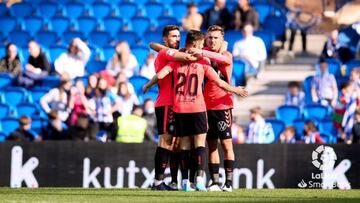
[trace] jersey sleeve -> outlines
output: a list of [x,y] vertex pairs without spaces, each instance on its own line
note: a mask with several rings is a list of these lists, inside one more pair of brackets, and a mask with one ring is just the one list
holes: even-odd
[[173,61],[174,60],[174,56],[177,51],[178,50],[172,49],[168,48],[170,49],[165,49],[160,51],[159,54],[161,60]]
[[204,69],[204,73],[205,75],[208,79],[213,81],[219,79],[218,75],[217,74],[214,70],[210,65],[205,64],[203,65]]
[[222,54],[206,50],[201,51],[203,52],[203,56],[208,58],[212,61],[216,62],[220,64],[226,65],[230,65],[232,60],[232,57],[225,53],[227,52],[225,52]]

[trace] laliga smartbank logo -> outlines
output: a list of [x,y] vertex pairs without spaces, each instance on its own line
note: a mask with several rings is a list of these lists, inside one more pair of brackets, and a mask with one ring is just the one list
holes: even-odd
[[350,184],[345,174],[345,172],[349,170],[351,166],[350,160],[346,159],[342,160],[335,168],[335,163],[337,160],[337,156],[333,148],[329,146],[321,145],[315,149],[312,153],[312,163],[314,167],[321,171],[320,173],[311,173],[311,180],[306,182],[303,178],[298,184],[298,188],[314,188],[331,189],[335,188],[344,189],[351,189]]

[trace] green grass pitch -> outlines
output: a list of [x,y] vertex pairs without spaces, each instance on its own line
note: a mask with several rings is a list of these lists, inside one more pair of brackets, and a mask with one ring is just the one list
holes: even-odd
[[127,202],[131,203],[144,202],[148,203],[159,202],[165,203],[170,202],[197,202],[201,203],[210,202],[217,202],[221,203],[228,202],[318,202],[324,202],[328,203],[335,202],[360,202],[360,190],[326,190],[304,189],[255,189],[247,190],[245,189],[235,190],[231,193],[219,192],[171,192],[155,191],[140,189],[90,189],[68,188],[54,188],[20,189],[0,188],[0,203],[7,203],[75,203],[112,203]]

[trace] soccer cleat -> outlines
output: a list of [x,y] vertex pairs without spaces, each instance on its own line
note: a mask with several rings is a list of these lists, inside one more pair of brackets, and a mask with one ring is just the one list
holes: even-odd
[[193,189],[192,190],[191,185],[189,181],[183,181],[182,184],[182,191],[186,192],[190,192],[194,190]]
[[222,190],[219,185],[214,183],[215,184],[213,184],[208,187],[208,191],[217,192],[223,191]]
[[178,188],[178,184],[174,182],[173,182],[168,185],[167,186],[169,191],[178,191],[179,189]]
[[233,190],[231,185],[228,186],[225,184],[222,189],[224,192],[232,192],[232,190]]
[[168,186],[163,182],[160,184],[156,186],[154,184],[151,189],[152,190],[164,191],[169,190],[169,186]]

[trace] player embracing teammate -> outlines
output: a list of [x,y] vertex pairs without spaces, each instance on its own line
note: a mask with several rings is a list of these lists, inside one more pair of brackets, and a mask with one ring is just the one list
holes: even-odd
[[[196,189],[200,191],[206,191],[204,175],[205,171],[205,160],[206,152],[205,148],[206,134],[208,131],[208,115],[212,116],[212,120],[209,120],[209,124],[213,125],[214,120],[225,121],[227,129],[231,127],[231,107],[232,109],[231,92],[241,96],[247,96],[247,91],[240,87],[233,87],[229,85],[231,74],[232,59],[228,52],[222,51],[220,47],[223,47],[223,30],[214,27],[209,30],[208,40],[212,40],[211,44],[208,42],[209,50],[222,53],[213,55],[212,52],[202,50],[205,37],[203,33],[199,31],[192,30],[187,33],[185,52],[192,53],[194,57],[200,57],[207,56],[214,62],[211,64],[208,58],[204,57],[203,59],[192,62],[179,63],[171,62],[160,71],[157,74],[144,88],[145,91],[157,82],[161,83],[165,78],[173,75],[173,107],[175,122],[175,135],[180,137],[180,166],[182,177],[182,191],[191,191],[190,183],[188,177],[188,173],[190,162],[190,156],[191,139],[193,139],[195,150],[197,175],[196,178]],[[209,92],[206,97],[216,94],[216,96],[225,98],[230,97],[230,100],[223,100],[221,104],[218,104],[214,107],[210,104],[217,101],[210,100],[205,104],[202,88],[203,80],[206,75],[207,81],[205,87]],[[217,130],[210,131],[213,140],[220,138],[227,137],[231,138],[231,134],[220,135]],[[232,167],[228,165],[229,171],[226,178],[230,179]],[[218,184],[217,178],[212,178],[214,184]],[[232,155],[228,160],[232,161],[232,166],[234,159]],[[214,86],[222,90],[221,93],[213,91],[218,91]],[[212,112],[220,109],[222,113]],[[212,163],[217,164],[215,157]],[[219,70],[219,67],[223,68],[225,71]],[[214,126],[210,126],[210,129],[214,129]],[[154,184],[156,184],[157,178],[156,176]],[[207,111],[207,106],[211,108]],[[227,120],[226,116],[230,117]]]

